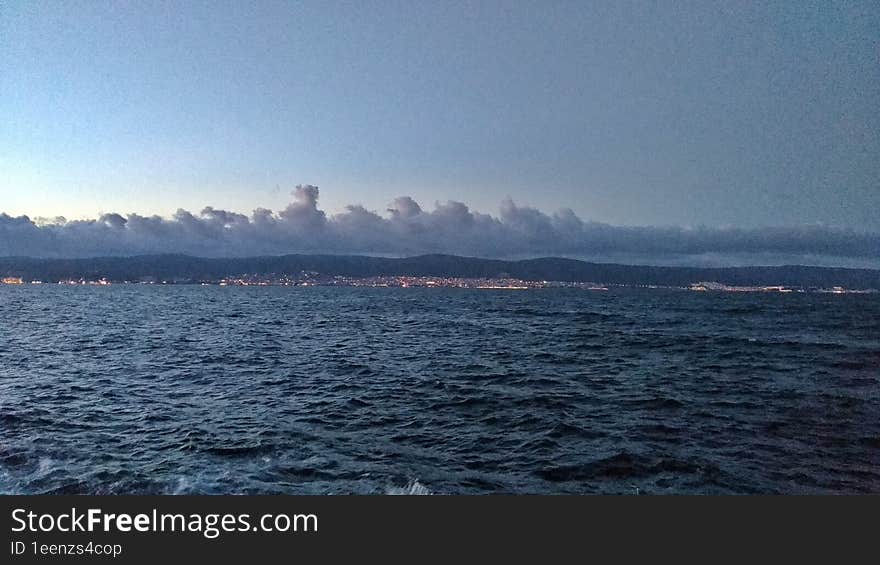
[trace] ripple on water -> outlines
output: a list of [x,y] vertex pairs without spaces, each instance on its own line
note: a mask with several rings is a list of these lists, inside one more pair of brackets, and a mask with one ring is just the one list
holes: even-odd
[[784,307],[785,296],[698,296],[694,293],[613,289],[599,294],[565,289],[511,294],[491,291],[399,289],[150,287],[66,288],[44,285],[11,291],[0,286],[0,475],[0,493],[391,493],[745,493],[880,492],[880,337],[876,332],[880,301],[876,296],[796,296],[797,307]]

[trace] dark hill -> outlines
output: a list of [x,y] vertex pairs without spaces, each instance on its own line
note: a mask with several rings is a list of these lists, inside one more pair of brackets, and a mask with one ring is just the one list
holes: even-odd
[[801,266],[706,268],[642,266],[595,263],[559,258],[546,258],[510,261],[443,255],[427,255],[404,258],[389,258],[361,256],[315,255],[293,255],[239,258],[202,258],[179,255],[150,255],[146,256],[72,259],[47,259],[16,257],[0,258],[0,276],[18,276],[28,280],[56,281],[83,278],[92,279],[104,277],[112,281],[133,281],[145,279],[188,281],[216,280],[226,276],[247,274],[262,275],[296,275],[304,271],[313,271],[325,275],[341,275],[355,277],[383,275],[413,275],[475,278],[505,276],[529,280],[573,281],[611,284],[684,286],[699,281],[713,281],[733,285],[781,285],[807,287],[823,287],[840,286],[853,289],[880,288],[880,270]]

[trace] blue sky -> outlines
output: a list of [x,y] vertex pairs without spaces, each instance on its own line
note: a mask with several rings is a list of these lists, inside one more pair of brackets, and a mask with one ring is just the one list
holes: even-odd
[[396,196],[409,195],[429,209],[435,201],[460,200],[479,211],[495,213],[504,197],[548,212],[571,207],[581,218],[623,225],[785,226],[811,224],[880,231],[880,46],[880,8],[876,2],[659,2],[277,2],[12,2],[0,3],[0,210],[11,215],[93,217],[100,212],[173,213],[178,207],[196,211],[207,205],[247,213],[257,207],[284,209],[296,183],[320,185],[320,206],[331,214],[354,202],[381,213]]

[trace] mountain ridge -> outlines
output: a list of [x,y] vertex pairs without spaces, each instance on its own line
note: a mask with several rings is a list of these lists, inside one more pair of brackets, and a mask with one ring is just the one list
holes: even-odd
[[426,276],[476,278],[508,277],[536,281],[594,282],[603,284],[685,286],[702,280],[732,285],[781,285],[805,287],[841,286],[855,289],[880,288],[880,270],[797,265],[735,267],[680,267],[599,263],[556,257],[510,260],[435,254],[399,258],[353,255],[295,254],[232,258],[209,258],[178,254],[159,254],[122,257],[97,257],[74,259],[55,259],[24,257],[0,257],[0,276],[55,282],[60,280],[103,277],[113,281],[134,281],[146,278],[194,282],[219,279],[231,275],[293,275],[305,272],[314,272],[329,276],[368,277],[373,276]]
[[598,263],[558,257],[545,257],[515,260],[492,259],[441,254],[431,254],[397,258],[360,255],[294,254],[231,258],[209,258],[178,254],[118,256],[66,259],[21,257],[0,257],[0,276],[55,282],[68,279],[103,278],[113,281],[133,281],[148,278],[196,282],[243,274],[266,275],[293,275],[305,272],[315,272],[329,276],[368,277],[373,276],[428,276],[474,278],[492,278],[504,276],[519,279],[630,285],[685,286],[702,280],[732,285],[781,285],[805,287],[822,287],[841,286],[854,289],[880,288],[880,270],[857,268],[808,266],[802,265],[720,267],[695,267],[632,265],[616,263]]

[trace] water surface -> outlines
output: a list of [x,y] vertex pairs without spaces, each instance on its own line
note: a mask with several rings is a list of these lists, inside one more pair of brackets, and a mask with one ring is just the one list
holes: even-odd
[[615,289],[605,292],[574,290],[496,291],[492,290],[158,286],[64,287],[47,285],[0,288],[0,493],[376,493],[414,491],[444,493],[880,493],[880,299],[877,295],[747,294]]

